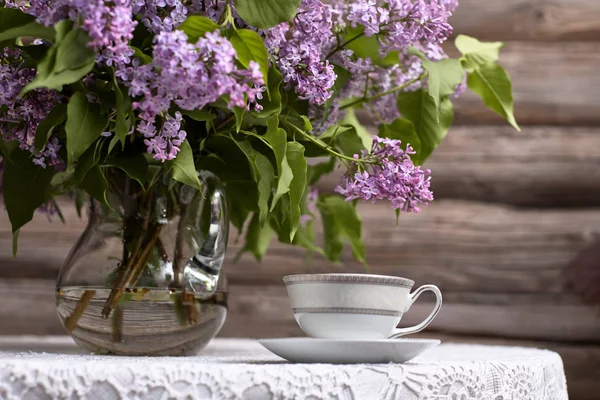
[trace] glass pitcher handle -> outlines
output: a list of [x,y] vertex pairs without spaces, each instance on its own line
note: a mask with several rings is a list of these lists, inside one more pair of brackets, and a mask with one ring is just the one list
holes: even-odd
[[208,226],[198,245],[198,251],[189,261],[184,268],[183,275],[185,286],[197,296],[201,298],[212,296],[216,290],[225,256],[229,232],[229,223],[227,203],[225,191],[218,177],[209,171],[201,171],[197,173],[204,185],[204,189],[201,194],[205,203],[202,208],[209,207],[211,211],[206,215],[201,211],[197,222],[201,224],[207,223],[199,219],[209,217]]

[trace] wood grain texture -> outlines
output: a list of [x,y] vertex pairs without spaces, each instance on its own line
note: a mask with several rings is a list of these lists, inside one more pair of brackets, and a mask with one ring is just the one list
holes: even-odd
[[452,129],[426,166],[432,170],[433,189],[437,199],[456,198],[494,202],[534,207],[587,207],[600,206],[600,128],[524,127],[520,133],[509,127],[475,127],[471,129],[458,126]]
[[[429,330],[453,334],[476,335],[526,339],[568,341],[582,341],[600,343],[600,309],[595,309],[582,304],[575,296],[563,295],[497,295],[481,292],[477,293],[444,291],[444,304],[442,310],[430,326]],[[230,319],[223,332],[224,336],[245,337],[251,334],[257,337],[278,336],[296,336],[302,334],[293,317],[288,297],[283,285],[262,286],[232,285],[230,289]],[[403,318],[401,325],[406,326],[415,325],[424,320],[433,307],[433,297],[428,294],[422,297]]]
[[[454,198],[535,207],[587,207],[600,205],[600,128],[554,127],[525,127],[520,133],[507,126],[488,126],[476,127],[454,126],[425,166],[432,170],[432,187],[436,199]],[[320,190],[331,191],[336,186],[345,170],[339,169],[321,181],[318,186]],[[376,127],[368,127],[374,135],[377,131]]]
[[[445,291],[484,291],[492,293],[568,293],[562,274],[567,263],[597,237],[600,227],[600,213],[598,209],[559,211],[520,210],[502,206],[455,201],[433,202],[421,215],[403,215],[397,228],[391,212],[385,204],[378,205],[360,204],[359,209],[364,221],[364,234],[371,271],[378,274],[404,275],[412,278],[419,283],[430,282],[437,284]],[[229,275],[233,283],[265,283],[278,284],[285,274],[305,272],[330,272],[337,269],[318,258],[309,266],[301,260],[302,250],[275,244],[261,267],[257,265],[246,255],[238,265],[229,266]],[[344,253],[345,271],[364,272],[364,267],[348,261],[351,255]]]
[[517,40],[550,41],[585,40],[596,41],[600,36],[600,3],[596,0],[505,0],[501,1],[491,0],[459,0],[459,6],[450,22],[455,27],[455,33],[462,33],[477,37],[482,40]]
[[[501,52],[500,61],[512,78],[515,103],[515,115],[520,125],[573,125],[584,126],[600,124],[600,106],[596,97],[596,90],[600,85],[600,76],[597,72],[597,67],[600,63],[600,42],[559,42],[555,43],[507,42]],[[455,123],[460,124],[504,124],[503,119],[485,107],[479,97],[469,91],[455,101],[456,118]]]
[[[408,276],[420,283],[428,282],[437,284],[443,291],[466,292],[558,294],[570,293],[563,278],[564,267],[583,249],[598,238],[600,233],[600,209],[564,210],[524,210],[503,206],[461,201],[442,200],[433,203],[419,215],[403,215],[400,219],[400,226],[396,226],[394,214],[386,204],[360,204],[359,210],[364,222],[364,234],[371,271],[375,273]],[[50,223],[42,216],[37,216],[36,221],[22,231],[19,257],[14,261],[10,251],[12,238],[5,217],[0,217],[0,276],[20,279],[33,277],[55,279],[66,255],[81,231],[84,221],[76,218],[73,208],[65,207],[63,211],[69,222],[65,228],[57,221]],[[225,267],[233,284],[280,284],[283,275],[306,272],[329,272],[339,270],[350,272],[365,272],[364,267],[351,261],[351,256],[348,251],[343,254],[344,267],[336,266],[317,256],[310,265],[304,262],[304,250],[274,242],[261,266],[247,254],[236,265],[230,261],[243,243],[236,243],[234,231]]]
[[[554,341],[600,343],[600,312],[583,304],[574,296],[556,295],[496,295],[483,292],[472,293],[444,291],[444,308],[429,327],[429,331],[457,334]],[[302,334],[294,319],[284,285],[247,285],[231,284],[230,291],[228,321],[222,332],[223,337],[240,337],[297,336]],[[54,304],[55,298],[54,280],[30,280],[16,279],[0,281],[0,295],[3,301],[0,305],[0,334],[59,334],[64,331],[58,320]],[[433,307],[432,298],[428,295],[424,295],[403,318],[402,326],[415,325],[423,320]]]

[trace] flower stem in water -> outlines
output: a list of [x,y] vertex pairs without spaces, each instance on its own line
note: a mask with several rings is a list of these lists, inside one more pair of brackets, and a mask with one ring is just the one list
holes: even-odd
[[94,290],[85,290],[83,294],[79,300],[72,314],[67,318],[65,322],[65,326],[68,332],[72,332],[76,327],[78,321],[87,307],[89,303],[93,298],[97,292]]

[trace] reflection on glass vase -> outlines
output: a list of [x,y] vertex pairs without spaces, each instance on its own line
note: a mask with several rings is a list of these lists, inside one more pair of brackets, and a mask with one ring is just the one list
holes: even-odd
[[88,225],[63,265],[57,283],[57,309],[61,321],[69,333],[79,345],[93,352],[104,354],[135,355],[187,355],[197,353],[216,335],[224,323],[227,312],[227,282],[221,269],[227,245],[229,224],[225,194],[216,176],[206,172],[198,173],[202,183],[201,191],[174,181],[167,175],[157,176],[149,188],[142,187],[119,170],[115,169],[108,172],[109,187],[106,204],[90,200]]

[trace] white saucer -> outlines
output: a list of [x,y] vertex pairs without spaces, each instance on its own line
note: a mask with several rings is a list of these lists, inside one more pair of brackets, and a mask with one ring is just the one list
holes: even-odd
[[404,338],[396,339],[370,340],[299,338],[278,338],[276,339],[261,339],[259,343],[275,354],[289,361],[300,363],[321,363],[344,364],[369,363],[403,363],[412,359],[428,349],[438,345],[441,340],[431,339]]

